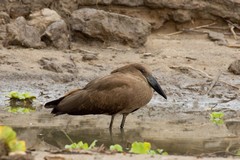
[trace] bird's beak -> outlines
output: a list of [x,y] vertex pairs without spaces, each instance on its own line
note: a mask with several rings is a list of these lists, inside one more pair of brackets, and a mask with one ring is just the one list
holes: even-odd
[[167,99],[167,97],[164,92],[161,88],[157,81],[154,77],[150,75],[151,76],[147,76],[147,80],[150,85],[155,91],[166,99]]

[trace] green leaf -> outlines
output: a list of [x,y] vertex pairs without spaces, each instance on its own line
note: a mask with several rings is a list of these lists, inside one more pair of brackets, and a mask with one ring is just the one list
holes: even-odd
[[89,149],[90,149],[94,148],[96,145],[97,140],[95,140],[90,144]]
[[217,125],[221,125],[224,124],[224,119],[223,121],[224,113],[222,112],[212,112],[210,115],[210,121],[215,124]]
[[149,153],[149,152],[151,148],[151,144],[148,142],[136,142],[132,143],[132,144],[130,152],[133,153],[141,154],[145,154]]
[[121,145],[117,144],[113,145],[111,145],[110,148],[111,151],[123,152],[123,149]]
[[65,145],[65,149],[82,149],[86,150],[91,149],[94,147],[95,147],[97,140],[94,140],[89,147],[88,143],[84,143],[81,141],[80,141],[77,143],[73,143],[70,145]]
[[157,152],[153,150],[149,150],[149,154],[154,155],[157,153]]
[[163,155],[168,155],[168,153],[162,149],[158,149],[156,150],[158,154]]
[[20,141],[15,139],[11,141],[8,143],[8,147],[9,146],[11,152],[20,151],[24,151],[25,153],[26,149],[26,146],[25,141]]
[[32,95],[30,94],[32,93],[26,92],[21,95],[23,95],[25,99],[36,99],[36,97]]
[[65,145],[65,149],[75,149],[79,146],[75,143],[74,143],[70,145]]
[[9,98],[12,99],[24,100],[27,99],[36,99],[36,97],[32,95],[30,95],[32,94],[28,92],[22,93],[15,91],[11,91],[8,95]]
[[223,112],[212,112],[211,115],[211,117],[216,118],[223,118],[224,114]]
[[88,148],[88,144],[87,143],[83,143],[82,141],[78,142],[77,147],[77,148],[87,150]]
[[11,91],[8,96],[9,98],[18,99],[24,99],[24,98],[21,93],[20,93],[16,91]]
[[0,126],[0,140],[6,141],[4,142],[6,143],[10,143],[8,142],[12,141],[16,139],[16,133],[11,127],[5,126]]

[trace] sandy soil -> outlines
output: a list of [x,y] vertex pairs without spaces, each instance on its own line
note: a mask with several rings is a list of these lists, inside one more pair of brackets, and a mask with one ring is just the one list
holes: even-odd
[[[236,128],[228,130],[225,125],[218,127],[209,121],[209,114],[213,111],[223,111],[227,120],[239,117],[240,100],[239,95],[240,81],[239,76],[229,73],[227,69],[231,62],[240,58],[239,53],[240,49],[221,46],[209,40],[206,35],[194,34],[182,34],[171,36],[165,36],[166,31],[162,30],[151,35],[146,45],[139,50],[116,44],[110,46],[96,42],[88,44],[73,43],[70,50],[60,51],[51,48],[39,50],[14,47],[0,49],[0,86],[1,96],[0,106],[8,106],[5,95],[12,90],[31,92],[38,97],[35,103],[38,112],[27,115],[16,115],[0,109],[0,124],[14,126],[20,138],[27,141],[28,148],[37,150],[33,154],[39,159],[50,154],[46,150],[61,148],[64,144],[69,143],[65,136],[56,136],[63,128],[73,139],[91,141],[98,138],[100,144],[110,145],[108,126],[111,118],[107,116],[82,116],[76,117],[65,115],[57,117],[51,117],[48,110],[41,107],[45,102],[58,97],[75,88],[80,88],[94,78],[106,75],[116,68],[132,62],[140,62],[149,65],[168,97],[167,101],[156,94],[150,103],[144,108],[128,116],[123,139],[118,128],[120,121],[120,116],[115,120],[113,138],[115,143],[128,144],[134,141],[149,141],[154,148],[163,148],[171,154],[201,156],[199,155],[213,156],[212,152],[225,152],[227,148],[231,151],[240,147],[238,136],[234,135]],[[110,159],[114,158],[121,159],[143,159],[150,158],[148,155],[144,156],[94,154],[94,155],[86,154],[82,155],[58,155],[73,159],[80,157],[84,159]],[[43,66],[39,61],[44,57],[55,67],[54,71],[45,70]],[[171,156],[164,157],[155,156],[150,159],[193,159],[193,157]],[[213,80],[221,72],[219,79],[215,86],[206,94]],[[98,59],[82,61],[82,57],[87,54]],[[229,36],[228,41],[234,41]],[[33,135],[30,139],[29,134]]]

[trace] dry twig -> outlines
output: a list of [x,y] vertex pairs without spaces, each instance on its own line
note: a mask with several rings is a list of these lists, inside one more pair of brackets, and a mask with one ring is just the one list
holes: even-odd
[[212,82],[212,83],[207,92],[206,91],[206,95],[209,94],[209,93],[215,85],[219,79],[221,74],[221,71],[220,71]]
[[238,38],[238,36],[236,34],[234,30],[235,27],[234,26],[230,26],[230,30],[233,35],[235,40],[239,39]]
[[234,37],[234,39],[236,39],[237,41],[238,37],[236,33],[235,34],[234,28],[240,29],[240,26],[237,24],[235,24],[228,20],[225,21],[227,22],[229,27],[230,27],[230,30]]
[[204,28],[215,25],[216,23],[215,22],[210,24],[204,25],[203,25],[191,28],[187,29],[184,29],[180,31],[174,32],[166,35],[169,36],[180,34],[184,32],[194,31],[195,30],[199,29]]

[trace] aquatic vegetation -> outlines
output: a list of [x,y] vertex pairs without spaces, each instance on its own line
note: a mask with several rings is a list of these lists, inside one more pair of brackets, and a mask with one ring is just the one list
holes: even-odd
[[210,115],[210,121],[215,124],[217,125],[221,125],[224,124],[224,119],[223,121],[224,113],[222,112],[212,112]]
[[21,141],[17,139],[16,134],[16,133],[11,127],[5,126],[0,126],[0,141],[6,144],[7,147],[10,152],[25,152],[26,150],[26,146],[25,141]]
[[[168,153],[162,149],[152,150],[151,148],[151,144],[148,142],[133,142],[131,145],[131,150],[126,152],[137,154],[150,154],[152,155],[157,154],[164,155],[168,155]],[[82,143],[84,142],[80,141],[77,143],[73,143],[69,145],[65,145],[65,149],[73,150],[74,149],[79,149],[88,150],[92,149],[97,146],[96,145],[97,140],[95,140],[91,143],[90,147],[87,143]],[[122,146],[118,144],[114,144],[109,147],[109,150],[112,152],[120,152],[120,153],[124,152]]]
[[149,153],[151,148],[151,144],[148,142],[136,142],[132,143],[130,152],[133,153],[141,154],[145,154]]
[[167,155],[169,154],[162,149],[152,150],[151,148],[151,144],[148,142],[133,142],[131,146],[131,150],[129,151],[130,153],[141,154],[152,154],[150,155],[158,154],[163,155]]
[[28,100],[32,100],[36,99],[36,97],[30,94],[32,93],[28,92],[24,92],[22,93],[15,91],[11,91],[8,95],[9,98],[12,99],[25,100],[30,99]]
[[121,145],[117,144],[113,145],[110,146],[110,151],[112,151],[123,152],[123,149]]
[[65,145],[65,149],[79,149],[88,150],[94,148],[96,145],[97,140],[94,140],[90,145],[89,147],[88,143],[84,143],[81,141],[80,141],[77,143],[73,143],[69,145]]
[[9,106],[4,109],[8,111],[8,112],[15,113],[20,113],[24,114],[25,113],[29,113],[36,110],[32,107],[33,100],[37,98],[31,94],[32,93],[26,92],[21,93],[16,91],[11,91],[7,96],[9,99]]

